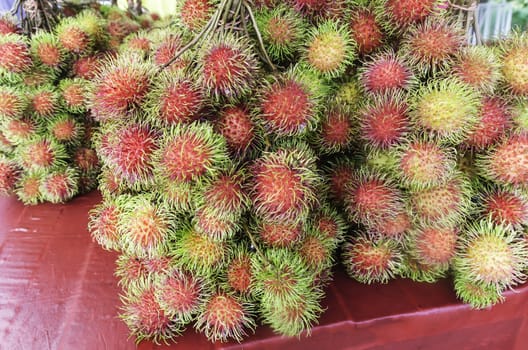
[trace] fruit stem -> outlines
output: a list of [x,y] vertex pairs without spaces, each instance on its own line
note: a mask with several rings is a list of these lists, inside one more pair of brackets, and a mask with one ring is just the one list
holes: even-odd
[[245,0],[243,2],[244,7],[245,7],[253,26],[256,33],[257,39],[258,45],[259,43],[259,48],[264,57],[265,61],[274,72],[276,69],[268,55],[264,45],[262,37],[252,10],[250,4]]

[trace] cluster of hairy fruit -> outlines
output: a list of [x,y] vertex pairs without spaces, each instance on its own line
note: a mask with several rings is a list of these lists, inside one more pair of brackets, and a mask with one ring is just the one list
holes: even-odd
[[[528,180],[526,121],[528,85],[522,57],[528,49],[528,38],[520,35],[493,47],[468,47],[459,26],[451,18],[452,12],[444,1],[334,1],[318,0],[256,1],[252,8],[258,32],[217,31],[198,45],[182,53],[182,48],[206,27],[220,2],[209,0],[181,0],[171,24],[127,36],[113,57],[105,58],[91,83],[89,108],[92,118],[100,124],[94,138],[102,169],[98,184],[104,200],[90,213],[90,233],[102,247],[120,252],[116,272],[123,290],[121,316],[137,340],[169,341],[191,326],[212,341],[241,341],[256,328],[257,320],[287,337],[308,333],[321,316],[325,285],[330,282],[336,249],[344,239],[341,260],[350,276],[363,283],[382,283],[397,276],[431,283],[453,272],[456,294],[476,308],[486,307],[502,300],[503,291],[524,280],[528,253],[524,229],[528,215],[525,190]],[[258,54],[262,45],[274,69]]]
[[[140,24],[126,17],[124,13],[114,10],[107,11],[106,16],[94,10],[86,10],[74,16],[62,18],[52,32],[40,30],[30,35],[24,34],[18,27],[16,18],[5,15],[0,19],[0,102],[0,192],[3,196],[15,194],[23,203],[32,205],[48,201],[54,203],[66,202],[78,194],[88,192],[96,187],[99,170],[99,162],[92,141],[93,131],[97,124],[89,113],[90,88],[91,80],[95,75],[104,56],[111,53],[123,39],[125,35],[140,29]],[[123,32],[120,39],[113,36],[109,28],[113,24],[118,25]]]

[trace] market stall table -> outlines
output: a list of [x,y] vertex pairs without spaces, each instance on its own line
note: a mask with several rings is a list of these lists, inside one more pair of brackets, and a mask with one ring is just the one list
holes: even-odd
[[[0,198],[0,350],[32,349],[123,350],[136,348],[133,339],[129,338],[127,328],[117,316],[120,304],[117,280],[113,275],[116,254],[102,250],[91,238],[86,229],[89,209],[100,200],[99,194],[94,192],[64,205],[45,204],[33,207],[25,207],[14,198]],[[241,345],[232,343],[212,344],[190,327],[176,345],[158,346],[148,342],[140,343],[139,349],[289,349],[377,349],[454,349],[484,349],[519,350],[528,348],[528,284],[507,293],[507,301],[489,310],[475,311],[457,301],[450,281],[446,279],[434,284],[422,284],[400,279],[385,285],[363,285],[349,279],[338,269],[335,280],[327,290],[326,311],[310,337],[288,338],[275,336],[268,327],[261,327]]]

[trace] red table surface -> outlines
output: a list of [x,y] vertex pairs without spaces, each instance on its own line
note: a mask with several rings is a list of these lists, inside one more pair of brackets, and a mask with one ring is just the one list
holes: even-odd
[[[92,193],[65,205],[46,204],[34,207],[25,207],[14,198],[0,198],[0,349],[12,350],[25,349],[37,350],[54,349],[96,350],[103,349],[136,349],[133,339],[129,339],[127,327],[117,318],[119,304],[119,289],[113,273],[116,254],[102,250],[91,238],[86,228],[88,210],[101,199],[97,193]],[[435,284],[422,284],[400,279],[385,285],[363,285],[349,279],[338,270],[324,302],[327,310],[322,316],[319,325],[314,328],[310,337],[288,338],[276,336],[266,327],[261,327],[242,344],[212,344],[190,327],[174,346],[157,346],[149,342],[140,343],[139,349],[333,349],[426,349],[430,350],[489,349],[497,350],[516,349],[528,349],[528,284],[507,293],[507,301],[489,310],[475,311],[457,301],[449,279]]]

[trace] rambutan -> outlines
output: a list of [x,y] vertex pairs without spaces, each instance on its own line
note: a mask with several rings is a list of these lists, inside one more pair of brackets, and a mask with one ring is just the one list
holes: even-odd
[[186,269],[194,273],[201,275],[209,275],[214,272],[222,269],[229,255],[230,247],[227,241],[217,241],[206,235],[202,235],[192,228],[184,227],[179,233],[171,248],[171,253],[179,264]]
[[242,245],[239,245],[235,247],[227,264],[226,263],[225,283],[228,289],[242,295],[249,295],[252,290],[252,283],[253,273],[251,263],[252,254],[248,252],[246,248]]
[[66,51],[71,53],[78,54],[85,54],[90,52],[93,41],[90,37],[89,33],[86,32],[76,20],[75,18],[66,18],[59,23],[55,29],[56,34],[59,41]]
[[31,39],[31,51],[33,59],[37,62],[47,67],[55,70],[59,70],[65,62],[67,58],[67,54],[56,36],[52,33],[42,31],[38,31]]
[[97,73],[101,67],[103,62],[101,55],[94,55],[90,56],[84,56],[79,58],[73,63],[72,68],[72,72],[74,76],[82,79],[91,80],[96,77]]
[[398,28],[405,28],[414,23],[421,22],[423,21],[434,12],[438,0],[387,0],[383,5],[382,11],[387,15],[390,23]]
[[317,132],[317,144],[322,153],[335,153],[347,150],[351,145],[354,139],[354,135],[357,128],[350,114],[337,108],[332,108],[321,119],[319,129]]
[[195,190],[195,186],[191,183],[187,182],[169,181],[162,181],[158,187],[157,185],[157,194],[164,203],[177,212],[184,212],[189,213],[195,211],[195,199],[196,195]]
[[515,131],[521,133],[528,132],[528,101],[524,98],[518,98],[513,101],[511,110],[513,127]]
[[349,276],[357,280],[362,283],[386,283],[397,275],[401,267],[402,256],[399,245],[396,241],[390,239],[372,236],[361,233],[348,242],[344,244],[342,254],[342,262]]
[[5,35],[0,35],[0,51],[2,54],[0,57],[0,76],[4,76],[9,80],[13,80],[13,74],[18,74],[27,70],[31,67],[32,63],[29,47],[27,41],[23,36],[16,34],[9,34]]
[[305,219],[314,205],[317,201],[316,191],[320,181],[319,175],[315,169],[315,157],[309,148],[302,143],[294,146],[282,148],[276,152],[265,152],[261,158],[256,161],[252,168],[251,196],[255,213],[262,218],[271,221],[287,223],[299,223]]
[[185,29],[195,32],[200,31],[214,13],[217,5],[218,0],[184,0],[178,2],[176,14]]
[[59,107],[59,93],[51,86],[43,86],[36,89],[31,93],[30,102],[30,107],[35,114],[40,117],[51,117],[58,111]]
[[325,205],[313,215],[310,225],[311,229],[317,234],[321,236],[324,241],[336,246],[343,241],[345,233],[347,232],[348,226],[345,220],[338,211],[327,205]]
[[376,55],[361,68],[361,77],[364,90],[373,94],[379,94],[392,93],[400,91],[407,91],[411,89],[415,82],[415,78],[410,66],[409,66],[392,51],[387,51]]
[[64,146],[50,139],[44,138],[35,138],[30,141],[24,143],[17,148],[16,153],[18,163],[25,169],[49,169],[55,166],[63,165],[68,157],[67,151]]
[[483,220],[469,226],[461,237],[458,246],[459,253],[454,263],[454,270],[462,277],[470,281],[501,288],[507,288],[523,282],[526,278],[524,271],[526,267],[526,259],[528,259],[528,250],[525,241],[519,237],[518,233],[510,227],[506,226],[493,224],[490,220]]
[[0,17],[0,35],[14,34],[18,34],[20,33],[20,29],[18,26],[18,19],[8,13],[6,13],[1,16]]
[[354,177],[345,190],[345,210],[351,220],[352,221],[366,225],[368,227],[372,227],[388,217],[392,217],[400,211],[403,205],[402,194],[392,181],[381,175],[361,170],[354,175]]
[[210,40],[206,46],[202,49],[198,62],[198,80],[210,97],[214,100],[218,101],[225,98],[229,101],[236,101],[251,91],[255,85],[259,67],[256,57],[251,49],[251,45],[246,39],[232,35],[224,34]]
[[116,202],[120,213],[118,225],[121,246],[123,251],[130,254],[134,254],[139,257],[154,257],[166,254],[169,242],[174,229],[177,224],[175,217],[167,208],[157,203],[151,194],[141,194],[134,196],[120,196]]
[[16,183],[17,183],[19,176],[19,170],[15,162],[9,159],[3,155],[0,155],[0,195],[6,196],[10,195],[14,192]]
[[515,228],[518,228],[528,224],[528,197],[523,192],[513,189],[495,187],[488,189],[484,189],[479,193],[480,201],[479,205],[481,215],[485,218],[489,217],[493,223],[499,225],[499,224],[510,225]]
[[197,210],[193,219],[194,227],[197,232],[205,235],[215,240],[224,241],[234,236],[240,229],[239,220],[240,222],[240,216],[229,213],[227,214],[220,214],[212,203],[201,207]]
[[[169,63],[181,49],[183,46],[183,39],[181,35],[176,35],[171,31],[167,32],[162,32],[159,39],[155,40],[152,56],[153,62],[159,67],[163,66]],[[189,60],[188,55],[184,54],[169,66],[165,69],[175,72],[179,71],[189,65]]]
[[55,85],[54,81],[57,79],[57,72],[53,70],[47,68],[42,65],[34,65],[29,69],[24,71],[21,77],[22,83],[28,87],[33,88],[37,88],[46,86]]
[[93,95],[91,101],[91,112],[96,120],[103,121],[114,119],[123,119],[129,117],[130,113],[134,112],[144,100],[149,89],[153,73],[154,66],[148,63],[143,62],[131,55],[123,55],[116,59],[111,59],[107,61],[98,73],[93,83]]
[[364,94],[363,92],[362,85],[358,79],[352,78],[337,85],[334,90],[332,98],[335,105],[340,106],[345,109],[351,111],[357,110],[364,98]]
[[130,184],[145,185],[151,184],[154,180],[154,153],[159,149],[158,140],[158,133],[146,124],[130,124],[116,131],[115,140],[111,146],[112,149],[107,161],[113,168],[119,176],[127,180]]
[[400,94],[386,95],[374,98],[371,102],[364,105],[360,112],[360,128],[361,136],[366,143],[376,148],[380,148],[385,149],[402,142],[410,131],[410,122],[408,114],[408,107],[404,100]]
[[51,119],[49,121],[47,125],[48,132],[56,141],[60,143],[71,144],[77,144],[81,141],[84,128],[82,124],[74,117],[68,114],[57,114]]
[[123,305],[120,317],[126,323],[138,343],[144,340],[150,340],[158,344],[162,341],[166,342],[178,335],[182,332],[183,326],[180,321],[171,319],[169,315],[165,312],[156,299],[155,290],[152,286],[145,284],[144,285],[136,286],[129,288],[121,298]]
[[6,137],[5,134],[5,130],[4,132],[0,131],[0,153],[8,154],[14,151],[14,144],[9,141]]
[[459,144],[478,123],[478,108],[480,101],[478,94],[468,86],[456,80],[450,79],[435,80],[417,90],[412,98],[411,111],[411,116],[418,127],[422,129],[430,135],[436,137],[441,140],[455,144]]
[[212,294],[203,306],[201,311],[196,320],[195,328],[200,332],[204,333],[207,338],[213,342],[219,341],[225,342],[231,339],[240,342],[248,335],[248,330],[253,330],[256,326],[253,316],[254,311],[251,305],[240,298],[224,292],[217,292]]
[[296,136],[313,129],[318,118],[319,104],[326,91],[322,81],[308,72],[298,67],[294,67],[282,75],[272,77],[272,81],[266,85],[261,93],[260,114],[265,126],[271,131],[281,136]]
[[338,205],[342,205],[344,202],[346,189],[351,183],[355,175],[355,165],[353,161],[347,158],[338,158],[336,161],[332,162],[325,166],[326,180],[329,192],[330,195],[334,198]]
[[453,226],[430,225],[428,226],[421,226],[414,229],[407,237],[406,244],[412,256],[424,265],[437,267],[446,270],[449,266],[456,254],[456,250],[459,233],[459,229]]
[[379,16],[371,8],[360,6],[362,7],[352,8],[352,13],[348,23],[352,39],[357,43],[358,49],[360,55],[366,55],[371,53],[381,46],[384,42],[385,36]]
[[456,150],[444,147],[435,142],[415,138],[403,145],[397,150],[398,166],[398,176],[404,185],[413,188],[423,188],[441,185],[447,181],[451,177],[456,166]]
[[7,119],[0,123],[2,127],[3,133],[6,138],[11,144],[16,145],[27,142],[34,137],[35,137],[40,130],[40,125],[34,119],[25,117],[20,119]]
[[309,67],[316,73],[328,78],[335,78],[343,75],[347,67],[355,58],[357,54],[355,44],[350,37],[350,34],[347,27],[340,24],[340,22],[330,20],[322,23],[312,29],[309,35],[306,45],[305,59]]
[[400,50],[400,55],[406,58],[410,67],[412,67],[422,74],[440,71],[451,65],[455,55],[458,53],[464,42],[464,37],[463,32],[458,25],[435,19],[426,21],[410,28],[403,40]]
[[89,81],[79,78],[73,79],[65,79],[61,80],[59,87],[61,94],[63,105],[68,112],[75,113],[82,113],[86,112],[89,99]]
[[96,206],[91,211],[90,209],[88,228],[93,239],[103,248],[109,250],[120,250],[121,247],[120,240],[121,233],[119,231],[119,225],[120,209],[114,200],[106,200],[105,201]]
[[465,144],[478,150],[481,150],[499,141],[508,129],[510,129],[512,116],[510,111],[510,107],[507,105],[506,101],[499,97],[485,97],[482,101],[478,115],[479,115],[479,121],[474,129],[471,130],[467,138],[464,142]]
[[452,179],[446,183],[434,187],[413,191],[411,194],[410,201],[413,211],[413,216],[422,222],[454,225],[463,220],[463,218],[469,214],[471,210],[471,196],[472,192],[470,186],[465,178],[461,175],[455,175]]
[[18,88],[2,85],[0,88],[0,118],[6,118],[13,119],[22,117],[27,105],[27,100],[24,94],[24,91]]
[[146,99],[144,108],[147,112],[147,117],[152,123],[162,126],[168,126],[180,123],[189,123],[198,118],[198,114],[204,105],[204,98],[202,89],[189,77],[179,74],[162,74],[155,82]]
[[282,4],[277,6],[269,7],[264,7],[255,13],[256,21],[268,54],[273,61],[280,62],[291,59],[297,55],[303,46],[307,29],[307,25],[302,16],[287,5]]
[[297,248],[300,256],[308,267],[315,271],[320,271],[332,267],[333,263],[333,241],[322,235],[317,232],[309,232],[299,244]]
[[202,192],[197,200],[198,206],[213,206],[213,211],[220,216],[225,215],[240,215],[248,208],[249,199],[244,188],[245,176],[239,172],[230,171],[222,174],[215,178],[206,182],[203,187]]
[[141,57],[145,57],[151,53],[152,47],[152,43],[150,37],[145,32],[141,31],[130,35],[126,37],[124,41],[119,48],[119,52],[124,53],[133,53],[138,55]]
[[155,283],[155,295],[157,301],[165,313],[171,316],[170,317],[183,323],[187,323],[191,321],[195,315],[199,312],[201,307],[205,303],[208,292],[208,285],[204,279],[195,276],[190,273],[172,267],[166,274]]
[[125,289],[140,286],[147,283],[150,284],[160,280],[167,276],[167,272],[174,269],[174,261],[169,256],[163,256],[148,258],[142,257],[140,258],[134,255],[123,253],[121,253],[116,261],[116,267],[115,274],[119,279],[118,284]]
[[528,134],[523,133],[512,135],[504,138],[501,142],[494,147],[488,150],[488,152],[480,157],[477,162],[482,174],[487,178],[497,183],[505,185],[524,185],[528,184],[528,161],[525,159],[528,154]]
[[73,162],[75,166],[79,168],[82,172],[87,173],[91,173],[97,171],[99,167],[99,160],[95,150],[91,148],[83,147],[79,147],[75,152],[73,156]]
[[212,126],[207,123],[195,123],[188,125],[175,125],[166,130],[160,141],[161,147],[157,153],[155,167],[158,177],[169,181],[186,182],[203,179],[204,176],[214,176],[226,166],[229,160],[224,139],[215,133]]
[[287,0],[294,8],[296,10],[302,13],[306,16],[314,19],[317,18],[323,17],[327,9],[334,1],[324,0]]
[[104,166],[98,178],[98,188],[105,199],[106,198],[111,197],[123,193],[125,185],[124,186],[125,179],[121,178],[122,177],[116,175],[115,171],[111,168]]
[[497,56],[491,47],[480,45],[470,46],[462,48],[455,58],[453,69],[454,74],[464,83],[480,91],[487,93],[492,93],[495,89],[497,84],[501,77],[500,70],[501,66]]
[[290,248],[300,241],[304,235],[304,231],[301,224],[285,224],[269,222],[262,222],[257,229],[257,233],[263,243],[269,246],[277,248]]
[[75,168],[69,167],[57,170],[52,170],[48,175],[44,176],[40,185],[40,191],[44,200],[53,203],[63,203],[73,198],[78,192],[78,181],[79,173]]
[[46,173],[42,171],[30,171],[24,173],[18,180],[16,186],[16,194],[19,200],[20,200],[26,205],[35,205],[43,201],[43,197],[41,191],[41,184],[44,177]]
[[433,283],[437,282],[440,278],[445,278],[448,271],[448,267],[440,265],[433,265],[425,264],[418,260],[414,255],[409,252],[404,252],[404,253],[399,275],[403,278],[408,278],[416,282],[429,283]]
[[244,106],[229,106],[220,111],[219,116],[215,123],[215,130],[225,138],[228,147],[231,152],[237,155],[244,155],[255,147],[258,141],[258,127],[255,119]]
[[402,209],[401,211],[393,215],[384,217],[371,228],[372,232],[380,235],[385,238],[392,239],[397,241],[401,241],[405,238],[412,227],[413,223],[411,218],[409,214]]
[[508,89],[515,95],[526,96],[528,95],[528,65],[525,58],[528,53],[528,36],[525,34],[520,34],[516,33],[510,38],[502,43],[501,47],[502,51],[502,75]]
[[454,288],[458,298],[462,300],[463,302],[468,304],[475,309],[484,309],[504,301],[504,297],[502,295],[502,288],[495,285],[490,285],[480,282],[476,282],[466,278],[462,275],[455,273],[454,284]]

